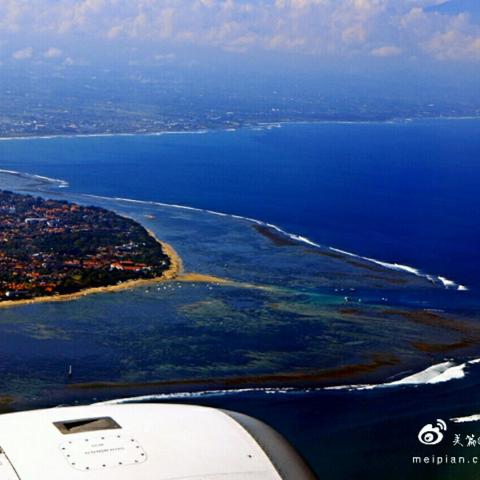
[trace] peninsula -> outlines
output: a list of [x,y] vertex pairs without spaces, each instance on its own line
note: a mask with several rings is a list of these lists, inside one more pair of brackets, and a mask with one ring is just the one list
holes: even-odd
[[64,201],[47,199],[0,190],[0,305],[69,297],[92,292],[123,288],[155,280],[173,278],[181,265],[172,248],[157,240],[154,235],[134,220],[99,207],[81,205]]

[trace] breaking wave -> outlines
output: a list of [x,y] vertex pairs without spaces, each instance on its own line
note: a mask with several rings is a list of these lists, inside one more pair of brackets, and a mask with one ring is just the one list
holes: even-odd
[[203,134],[211,132],[207,129],[200,129],[198,130],[176,130],[152,132],[133,133],[99,133],[61,134],[33,135],[29,136],[7,137],[0,137],[0,141],[28,141],[35,140],[64,139],[89,138],[102,137],[124,137],[143,136],[147,137],[156,136],[172,135],[187,134]]
[[116,399],[95,403],[95,405],[110,405],[137,402],[143,402],[167,400],[204,398],[253,393],[276,394],[286,394],[296,392],[305,392],[308,390],[301,390],[290,387],[279,388],[267,387],[263,388],[259,387],[257,388],[230,389],[208,390],[188,392],[179,392],[138,396]]
[[53,178],[39,175],[26,173],[12,170],[0,169],[0,173],[3,173],[11,175],[18,176],[26,178],[31,178],[36,179],[55,184],[59,188],[69,188],[69,183],[62,179]]
[[[232,396],[246,394],[289,395],[293,395],[333,391],[360,391],[404,387],[416,387],[424,385],[433,385],[461,379],[465,377],[469,366],[480,363],[480,359],[476,359],[458,364],[452,361],[447,361],[433,365],[419,372],[407,376],[399,380],[378,384],[357,384],[328,387],[297,388],[293,387],[262,387],[235,389],[224,389],[180,392],[153,394],[116,399],[95,403],[95,405],[110,405],[143,402],[196,399],[214,397]],[[460,418],[451,419],[458,422],[480,421],[480,414]]]
[[433,365],[417,373],[410,375],[399,380],[380,384],[368,384],[348,385],[329,387],[325,387],[325,390],[347,390],[352,391],[377,389],[404,386],[412,386],[438,384],[454,380],[462,379],[466,376],[466,372],[469,366],[480,363],[480,359],[475,359],[463,363],[457,364],[453,361],[447,361]]
[[[459,291],[468,291],[467,287],[457,283],[443,276],[437,275],[427,274],[416,268],[411,266],[387,262],[364,256],[332,247],[325,247],[303,236],[291,233],[274,224],[249,217],[206,209],[182,205],[151,201],[146,201],[120,197],[109,197],[90,194],[84,194],[85,197],[101,199],[102,200],[112,200],[130,203],[175,208],[212,214],[217,216],[234,218],[270,228],[287,237],[297,242],[318,248],[327,248],[332,251],[379,265],[385,268],[415,275],[426,279],[433,283],[442,285],[446,289],[453,289]],[[32,178],[53,183],[59,188],[67,188],[70,184],[64,180],[15,171],[0,169],[0,173],[5,173],[28,178]],[[198,131],[194,133],[203,133],[203,131]],[[189,133],[187,132],[177,132],[180,133]]]
[[438,275],[438,276],[425,273],[418,269],[410,266],[396,263],[391,263],[378,260],[373,258],[362,256],[343,250],[331,247],[328,248],[333,251],[346,255],[368,261],[375,264],[382,266],[385,268],[397,271],[409,273],[426,279],[433,283],[439,283],[446,289],[454,289],[460,291],[466,291],[469,289],[465,286],[457,283],[443,276]]
[[332,247],[325,247],[303,236],[291,233],[274,224],[249,217],[233,214],[229,214],[212,210],[182,205],[151,201],[147,201],[118,197],[109,197],[87,194],[84,196],[105,200],[112,200],[140,204],[175,208],[212,214],[217,216],[234,218],[270,228],[287,237],[297,242],[302,243],[318,248],[327,248],[332,251],[356,258],[382,266],[388,269],[411,274],[424,278],[435,284],[440,284],[446,289],[453,289],[459,291],[468,291],[467,287],[444,277],[425,273],[418,269],[413,267],[396,263],[391,263],[382,261],[372,258],[363,256],[350,252]]

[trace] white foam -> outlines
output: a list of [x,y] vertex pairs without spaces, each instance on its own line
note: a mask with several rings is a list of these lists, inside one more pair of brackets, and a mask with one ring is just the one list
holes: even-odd
[[446,288],[453,287],[458,287],[456,283],[442,276],[438,276],[438,278],[443,284]]
[[[398,380],[379,384],[357,384],[326,387],[297,388],[293,387],[258,387],[235,389],[227,389],[207,390],[188,392],[178,392],[138,396],[116,399],[96,403],[93,405],[108,405],[128,403],[182,399],[191,399],[215,396],[226,396],[250,393],[256,393],[274,395],[293,395],[337,390],[356,391],[405,387],[413,387],[425,385],[434,385],[464,378],[469,365],[480,364],[480,359],[475,359],[456,365],[452,360],[433,365],[421,371]],[[464,421],[480,421],[480,414],[467,417],[461,417],[450,420],[459,422]]]
[[275,129],[282,128],[282,123],[280,122],[275,122],[271,123],[265,122],[259,122],[257,126],[249,127],[250,129],[255,130],[270,130]]
[[11,170],[4,169],[0,169],[0,173],[5,173],[7,174],[20,176],[30,178],[35,178],[52,183],[56,184],[60,188],[67,188],[70,184],[68,182],[62,179],[53,178],[34,174],[27,173]]
[[420,372],[413,374],[396,381],[379,384],[357,384],[329,387],[325,387],[325,390],[345,390],[352,391],[388,388],[403,386],[413,386],[444,383],[449,381],[461,379],[465,377],[468,366],[480,363],[480,359],[475,359],[460,364],[456,364],[452,361],[448,361],[433,365]]
[[286,231],[274,224],[257,221],[256,222],[264,225],[275,230],[289,238],[290,238],[301,243],[303,243],[319,248],[323,248],[319,244],[314,242],[306,237],[290,233]]
[[[454,417],[450,419],[452,422],[459,423],[475,422],[480,421],[480,414],[472,414],[472,415],[460,417]],[[471,365],[480,363],[480,359],[476,359],[468,362],[467,363]]]
[[408,385],[433,384],[441,383],[456,379],[464,378],[466,363],[458,365],[450,361],[447,361],[430,367],[420,372],[404,378],[398,381],[391,382],[386,384],[387,386]]
[[[109,197],[90,194],[84,194],[86,197],[140,204],[168,207],[201,212],[223,217],[229,217],[269,227],[295,241],[309,245],[318,248],[324,248],[319,244],[303,236],[291,233],[274,224],[265,222],[254,218],[205,209],[182,205],[151,201],[145,201],[134,199],[119,197]],[[447,289],[454,288],[459,291],[467,291],[468,288],[444,277],[423,273],[419,269],[406,265],[381,261],[373,258],[363,256],[350,252],[332,247],[328,247],[329,250],[376,264],[388,269],[409,273],[426,279],[434,283],[439,283]],[[58,184],[59,188],[65,188],[70,185],[64,180],[45,177],[13,171],[5,170],[0,170],[0,172],[28,176],[53,182]],[[173,132],[159,132],[158,135],[165,133],[175,133]],[[189,133],[187,132],[177,132],[180,133]],[[194,133],[200,133],[200,131]]]
[[460,423],[475,422],[480,421],[480,414],[476,414],[472,415],[463,417],[456,417],[450,418],[451,421],[455,423]]
[[[270,130],[290,125],[367,125],[384,124],[386,125],[408,123],[416,120],[408,118],[394,118],[387,120],[307,120],[271,122],[260,122],[237,128],[227,127],[215,129],[182,130],[178,130],[150,132],[99,133],[93,133],[89,134],[85,133],[33,135],[25,136],[20,136],[0,137],[0,141],[49,140],[49,139],[78,138],[112,137],[155,136],[187,134],[202,134],[209,133],[213,131],[220,131],[235,132],[242,129],[259,130]],[[480,116],[441,116],[437,117],[424,117],[418,120],[422,121],[427,120],[479,120]]]
[[[223,217],[228,217],[246,221],[271,228],[291,239],[317,248],[323,248],[322,246],[306,237],[288,232],[277,225],[249,217],[222,212],[181,205],[150,201],[143,201],[118,197],[105,197],[93,195],[85,195],[93,198],[97,198],[107,200],[114,200],[135,203],[177,208],[187,210],[203,212]],[[424,273],[418,269],[413,267],[396,263],[390,263],[367,257],[343,250],[332,247],[328,247],[330,250],[380,265],[388,269],[399,271],[425,278],[433,283],[439,283],[447,289],[454,288],[459,291],[468,291],[467,287],[458,284],[442,276],[436,276]]]
[[366,257],[343,250],[331,247],[328,248],[333,251],[349,256],[361,259],[381,266],[385,268],[397,271],[409,273],[426,279],[433,283],[439,283],[446,289],[454,289],[458,291],[466,291],[469,289],[465,286],[459,284],[443,276],[437,276],[425,273],[418,269],[410,266],[397,263],[392,263],[378,260],[370,257]]
[[9,137],[0,137],[0,141],[21,141],[40,140],[61,139],[84,138],[111,137],[126,137],[141,136],[145,137],[154,136],[172,135],[191,134],[203,134],[211,132],[207,129],[200,129],[198,130],[188,130],[168,131],[128,133],[105,133],[83,134],[62,134],[40,135]]
[[190,392],[180,392],[160,394],[154,394],[141,396],[137,396],[110,400],[93,404],[95,405],[111,405],[135,402],[142,402],[178,399],[192,399],[206,397],[234,395],[248,393],[284,394],[296,391],[293,387],[274,388],[268,387],[259,387],[255,388],[232,389],[216,390],[210,390]]

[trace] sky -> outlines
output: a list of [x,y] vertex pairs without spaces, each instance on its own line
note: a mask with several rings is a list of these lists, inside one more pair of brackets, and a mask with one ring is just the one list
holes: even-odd
[[285,0],[0,0],[0,62],[5,63],[52,62],[67,65],[94,63],[111,56],[118,62],[158,64],[175,61],[178,55],[189,52],[193,58],[205,51],[236,55],[239,62],[249,56],[292,55],[327,64],[336,61],[393,61],[398,64],[414,60],[444,62],[480,62],[480,1],[474,0]]
[[[45,78],[66,77],[74,87],[85,84],[85,79],[97,78],[97,85],[128,77],[138,90],[147,91],[152,82],[168,84],[164,91],[193,93],[191,85],[202,84],[213,96],[219,87],[243,98],[247,90],[240,87],[247,85],[260,96],[274,95],[279,91],[293,99],[322,95],[337,105],[353,100],[370,105],[373,97],[378,104],[392,105],[401,101],[412,105],[459,104],[463,113],[471,105],[474,113],[480,109],[480,0],[0,0],[0,90],[6,92],[16,88],[19,78],[23,89],[37,77],[37,88],[51,88]],[[104,95],[90,89],[85,95]],[[51,95],[64,94],[53,87]]]

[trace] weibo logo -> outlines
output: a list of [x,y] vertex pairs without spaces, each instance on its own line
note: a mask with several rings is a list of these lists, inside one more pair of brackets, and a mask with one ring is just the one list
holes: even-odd
[[418,435],[418,439],[422,444],[427,445],[434,445],[439,444],[442,440],[444,436],[443,432],[447,431],[447,427],[446,422],[440,419],[437,419],[435,424],[427,424],[419,431]]

